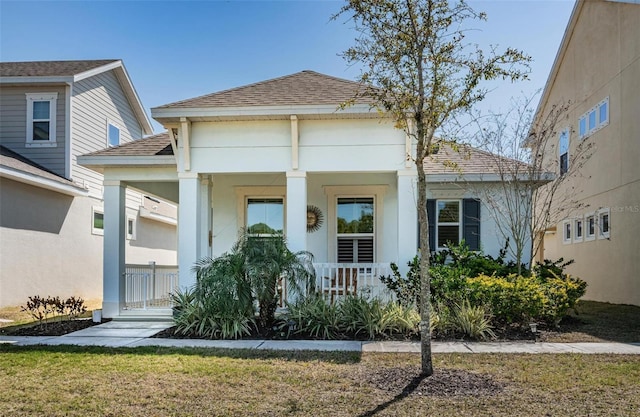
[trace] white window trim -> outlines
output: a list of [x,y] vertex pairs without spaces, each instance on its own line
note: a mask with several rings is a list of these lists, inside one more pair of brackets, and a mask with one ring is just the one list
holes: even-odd
[[[595,240],[598,233],[597,217],[595,212],[591,212],[586,214],[585,213],[584,234],[584,241],[591,241]],[[594,222],[594,233],[593,235],[589,234],[589,218],[593,216]]]
[[374,245],[373,246],[373,262],[375,262],[377,258],[376,256],[377,250],[376,251],[377,233],[378,228],[377,221],[377,215],[376,210],[377,206],[376,201],[376,195],[361,195],[353,196],[337,196],[335,201],[336,207],[337,207],[338,199],[343,198],[372,198],[374,206],[374,229],[373,233],[337,233],[337,208],[336,209],[336,228],[335,232],[336,236],[336,240],[335,259],[338,260],[338,250],[337,241],[340,237],[350,239],[367,238],[373,238]]
[[[435,202],[436,207],[435,220],[435,241],[437,250],[443,250],[447,248],[445,247],[438,246],[438,242],[439,226],[458,226],[458,243],[462,241],[463,236],[462,229],[462,215],[463,217],[462,209],[463,207],[462,200],[458,199],[436,199]],[[458,202],[459,209],[458,222],[439,222],[439,210],[438,203],[441,202]]]
[[[127,215],[127,220],[125,225],[126,229],[125,232],[127,240],[136,240],[137,230],[137,221],[135,216],[133,216]],[[129,222],[133,223],[132,224],[132,233],[129,233]]]
[[[119,123],[114,122],[113,120],[107,119],[106,118],[105,129],[105,139],[106,147],[109,148],[121,145],[122,143],[122,129]],[[118,145],[111,145],[109,141],[109,125],[113,126],[118,129],[119,133],[119,138]]]
[[[562,223],[562,238],[563,244],[570,244],[572,243],[573,233],[572,220],[564,220]],[[567,225],[569,231],[569,235],[567,238]]]
[[94,235],[98,235],[103,236],[104,234],[104,222],[103,225],[103,229],[98,229],[94,227],[94,221],[95,213],[98,213],[103,215],[103,220],[104,218],[104,210],[102,207],[96,206],[92,206],[90,221],[91,233]]
[[[25,93],[26,99],[26,111],[27,115],[26,120],[26,147],[56,147],[56,133],[57,129],[56,125],[57,113],[56,115],[58,93]],[[33,116],[33,101],[49,101],[49,140],[45,141],[33,141],[33,125],[34,121]]]
[[266,198],[283,199],[283,213],[284,217],[283,222],[283,234],[286,234],[286,212],[287,208],[286,195],[286,186],[241,186],[235,187],[236,199],[236,206],[237,230],[246,229],[247,200],[251,198]]
[[[578,217],[573,220],[573,241],[574,243],[578,243],[583,242],[585,234],[585,226],[584,217]],[[581,236],[578,236],[578,223],[581,223],[581,229],[582,233]]]
[[[578,133],[579,139],[584,139],[590,136],[601,129],[609,125],[610,116],[610,112],[609,97],[606,98],[597,103],[594,107],[591,108],[581,115],[578,119]],[[600,123],[600,107],[604,104],[606,104],[606,120]],[[591,112],[595,112],[595,125],[593,128],[589,129],[589,115]],[[584,134],[580,134],[580,121],[585,119],[586,129]]]
[[[561,131],[558,137],[558,152],[559,174],[564,175],[562,172],[562,157],[565,153],[567,156],[567,171],[564,173],[568,172],[570,163],[569,158],[570,149],[571,143],[571,129],[567,127]],[[561,151],[562,138],[565,133],[567,138],[566,150],[563,154]]]
[[[609,239],[611,230],[611,216],[609,208],[602,208],[597,211],[597,216],[596,233],[598,239]],[[609,228],[607,232],[603,232],[601,223],[601,219],[603,215],[607,215],[609,219]]]
[[379,260],[383,251],[383,240],[384,198],[388,185],[357,185],[353,186],[323,186],[324,191],[327,196],[327,200],[328,258],[328,262],[337,262],[337,198],[345,198],[374,197],[374,218],[375,223],[374,230],[375,234],[374,249],[374,260]]

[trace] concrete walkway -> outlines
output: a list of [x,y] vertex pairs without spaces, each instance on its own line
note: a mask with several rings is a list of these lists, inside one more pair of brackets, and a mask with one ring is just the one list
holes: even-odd
[[[262,340],[236,340],[164,339],[150,337],[174,324],[170,322],[152,322],[112,321],[62,336],[54,337],[0,336],[0,344],[29,345],[63,345],[125,347],[153,346],[174,347],[200,347],[267,350],[308,350],[331,351],[382,352],[399,352],[420,353],[420,344],[416,342],[400,342],[394,341],[384,342],[350,341],[306,341],[296,340],[284,341]],[[640,343],[627,344],[621,343],[544,343],[522,342],[439,342],[432,342],[432,352],[437,353],[571,353],[594,354],[640,354]]]

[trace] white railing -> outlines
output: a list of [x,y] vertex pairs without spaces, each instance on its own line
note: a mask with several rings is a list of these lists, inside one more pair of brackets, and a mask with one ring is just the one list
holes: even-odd
[[357,294],[370,296],[388,300],[393,298],[387,288],[380,280],[381,275],[387,276],[391,274],[390,264],[386,263],[314,263],[314,267],[316,275],[316,284],[319,292],[326,295],[332,303],[338,298],[347,294]]
[[125,274],[125,309],[139,309],[168,308],[172,307],[170,295],[178,286],[178,270],[177,266],[172,266],[156,265],[154,261],[146,265],[137,265],[127,264]]

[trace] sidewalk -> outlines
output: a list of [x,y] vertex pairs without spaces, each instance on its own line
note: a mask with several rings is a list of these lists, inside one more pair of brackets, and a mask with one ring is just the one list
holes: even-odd
[[[416,342],[402,342],[392,341],[384,342],[350,341],[307,341],[295,340],[285,341],[263,340],[236,340],[164,339],[150,337],[174,324],[170,322],[144,322],[112,321],[62,336],[29,337],[25,336],[0,336],[0,344],[10,344],[22,346],[31,345],[67,345],[90,346],[121,347],[157,346],[170,347],[200,347],[267,350],[308,350],[331,351],[382,352],[399,352],[420,353],[420,344]],[[545,343],[523,342],[441,342],[433,341],[432,346],[433,353],[571,353],[594,354],[640,354],[640,343],[627,344],[621,343]]]

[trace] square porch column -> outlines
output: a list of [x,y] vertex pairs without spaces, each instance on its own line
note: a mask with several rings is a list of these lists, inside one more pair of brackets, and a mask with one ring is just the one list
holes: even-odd
[[289,249],[294,252],[307,250],[307,223],[306,219],[307,205],[307,196],[306,171],[290,171],[285,175],[287,176],[286,195],[286,236]]
[[124,306],[125,300],[125,246],[126,238],[125,234],[126,212],[126,187],[119,181],[104,181],[104,217],[103,230],[104,234],[103,245],[103,317],[108,318],[117,317]]
[[201,253],[200,248],[202,243],[200,226],[202,218],[201,213],[201,206],[200,202],[202,195],[200,191],[200,180],[197,173],[181,173],[179,176],[179,196],[178,219],[178,254],[179,284],[181,288],[187,288],[192,286],[196,281],[195,275],[192,271],[192,268],[199,257]]
[[408,271],[407,263],[417,254],[418,228],[417,201],[417,172],[414,170],[403,170],[397,172],[398,206],[398,259],[397,264],[402,275],[405,276]]

